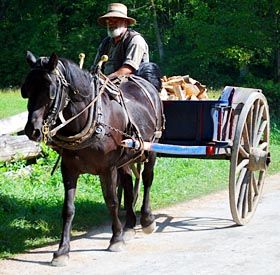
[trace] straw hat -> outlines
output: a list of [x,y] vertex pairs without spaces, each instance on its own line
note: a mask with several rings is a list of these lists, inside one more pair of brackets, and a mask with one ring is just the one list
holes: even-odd
[[106,20],[109,18],[119,18],[126,19],[128,23],[128,25],[131,25],[136,23],[136,20],[133,18],[127,16],[127,8],[124,4],[118,3],[112,3],[108,5],[107,13],[104,15],[98,18],[98,23],[104,26],[106,26]]

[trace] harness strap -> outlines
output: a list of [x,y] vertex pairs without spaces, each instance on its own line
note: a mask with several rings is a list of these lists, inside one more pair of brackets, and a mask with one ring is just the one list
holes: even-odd
[[130,78],[129,79],[133,81],[136,85],[138,85],[145,95],[146,97],[149,101],[153,109],[155,115],[156,121],[156,129],[154,133],[154,138],[160,138],[162,135],[162,125],[159,126],[158,123],[158,117],[156,111],[155,105],[152,99],[150,94],[147,90],[145,86],[140,82],[137,76],[132,75],[128,77]]
[[53,129],[49,132],[49,136],[52,137],[56,135],[57,131],[64,127],[78,117],[88,109],[95,104],[95,103],[98,99],[104,93],[105,89],[106,86],[109,79],[106,79],[101,89],[99,94],[84,108],[81,112],[67,120],[65,121],[64,119],[64,122]]

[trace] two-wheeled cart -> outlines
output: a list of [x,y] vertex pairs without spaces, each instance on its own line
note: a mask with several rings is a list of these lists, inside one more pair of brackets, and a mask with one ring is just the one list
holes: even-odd
[[[248,88],[234,87],[226,86],[218,100],[199,100],[195,101],[177,100],[163,101],[164,108],[164,112],[166,120],[165,129],[159,143],[154,143],[144,142],[144,150],[157,152],[159,156],[213,159],[221,159],[230,160],[229,185],[229,195],[230,207],[233,219],[237,224],[242,225],[246,224],[253,215],[255,211],[262,193],[266,171],[270,160],[269,149],[269,138],[270,128],[269,111],[267,101],[261,90]],[[125,140],[126,146],[131,147],[137,146],[134,141]]]

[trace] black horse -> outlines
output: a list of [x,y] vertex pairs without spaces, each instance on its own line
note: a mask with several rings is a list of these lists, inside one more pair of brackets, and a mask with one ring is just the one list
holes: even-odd
[[[31,68],[21,89],[22,96],[28,99],[28,120],[25,128],[25,132],[29,139],[36,141],[44,141],[55,149],[61,155],[61,170],[65,191],[64,203],[62,212],[63,226],[61,239],[58,250],[53,255],[52,265],[64,265],[69,258],[70,244],[70,232],[75,210],[74,202],[77,180],[80,174],[89,173],[100,176],[101,183],[104,199],[112,217],[112,230],[113,234],[108,248],[111,252],[121,250],[124,241],[134,230],[136,223],[136,218],[133,208],[133,185],[131,171],[128,165],[132,163],[145,161],[142,175],[144,187],[144,194],[140,222],[143,228],[152,233],[155,225],[154,218],[151,212],[149,194],[153,179],[153,170],[156,156],[154,152],[147,153],[140,148],[136,150],[121,147],[122,139],[129,139],[141,141],[157,141],[162,128],[162,105],[156,88],[149,82],[139,76],[131,76],[123,78],[118,88],[99,71],[93,75],[87,71],[81,69],[74,63],[67,59],[59,58],[54,53],[49,57],[41,57],[37,59],[31,52],[27,52],[27,61]],[[119,204],[116,191],[119,181],[123,185],[126,210],[126,220],[123,228],[118,216]]]

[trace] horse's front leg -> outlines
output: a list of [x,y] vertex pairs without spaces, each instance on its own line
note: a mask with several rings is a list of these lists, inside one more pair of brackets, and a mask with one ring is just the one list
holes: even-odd
[[64,197],[64,201],[62,213],[63,225],[62,231],[61,238],[58,251],[54,253],[52,261],[52,265],[57,266],[63,266],[67,265],[69,257],[70,247],[70,238],[72,225],[72,221],[74,217],[75,210],[74,201],[76,190],[77,181],[79,174],[70,169],[67,169],[63,163],[61,165],[61,169],[63,180],[65,193]]
[[156,157],[155,153],[150,153],[149,157],[149,161],[144,164],[144,169],[142,175],[143,182],[144,188],[144,192],[143,201],[141,209],[141,216],[140,221],[143,231],[148,234],[152,233],[155,229],[156,226],[154,214],[153,216],[150,205],[150,191],[153,180],[154,174],[154,168]]
[[112,218],[112,229],[113,235],[110,241],[110,244],[108,248],[109,251],[117,252],[122,250],[124,243],[123,238],[123,234],[122,225],[120,220],[118,216],[118,211],[119,205],[116,187],[117,189],[117,169],[116,167],[112,167],[107,170],[104,174],[100,175],[100,179],[104,198],[107,206],[110,212],[110,214]]

